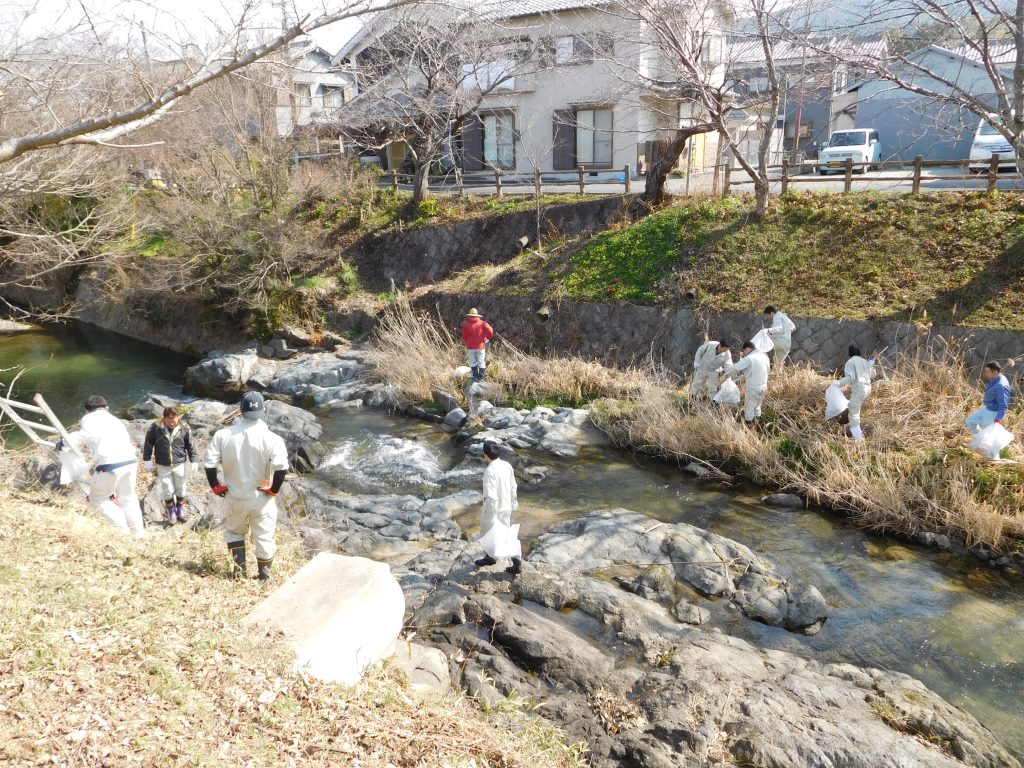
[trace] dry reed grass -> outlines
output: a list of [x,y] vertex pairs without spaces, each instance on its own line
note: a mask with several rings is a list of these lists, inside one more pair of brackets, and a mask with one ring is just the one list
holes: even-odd
[[[292,655],[279,637],[241,628],[239,621],[268,591],[257,582],[227,580],[223,540],[218,534],[177,528],[136,541],[116,534],[91,510],[57,495],[26,494],[0,484],[0,581],[4,594],[4,619],[0,626],[0,763],[5,765],[318,766],[356,765],[381,768],[581,766],[581,749],[566,746],[559,731],[510,705],[486,715],[460,693],[414,698],[400,672],[386,666],[370,673],[354,688],[322,683],[291,670]],[[275,563],[276,577],[284,579],[306,562],[298,541],[284,534]]]
[[[593,400],[595,422],[621,447],[679,460],[695,459],[762,485],[799,493],[811,502],[847,513],[868,528],[906,534],[928,531],[947,534],[968,544],[1007,550],[1024,544],[1024,472],[1019,465],[993,464],[970,452],[964,418],[980,404],[981,389],[971,384],[958,351],[950,345],[943,354],[906,355],[885,365],[885,377],[877,381],[863,414],[868,440],[858,445],[847,439],[837,424],[824,421],[824,390],[832,382],[805,365],[788,366],[772,375],[761,433],[750,431],[728,410],[716,411],[693,403],[675,390],[672,375],[660,370],[619,370],[575,358],[542,359],[504,345],[488,368],[488,377],[518,402],[552,400],[574,405]],[[398,304],[386,320],[378,344],[380,350],[379,375],[414,400],[429,400],[431,387],[451,387],[451,370],[463,363],[461,344],[427,317],[416,317],[406,304]],[[1016,424],[1016,456],[1024,439],[1024,422],[1016,409],[1009,423]]]

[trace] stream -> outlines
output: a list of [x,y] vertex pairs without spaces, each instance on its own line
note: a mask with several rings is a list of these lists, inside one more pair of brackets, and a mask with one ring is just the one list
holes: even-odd
[[[525,548],[552,523],[600,508],[625,507],[666,522],[685,522],[741,542],[777,563],[781,570],[819,587],[833,612],[820,634],[809,637],[752,622],[720,601],[693,600],[713,613],[710,624],[762,647],[784,650],[824,662],[844,662],[900,671],[918,678],[953,703],[971,712],[1009,748],[1024,753],[1024,583],[977,561],[864,533],[838,518],[804,510],[772,509],[759,504],[760,492],[752,487],[727,488],[691,479],[674,466],[641,460],[623,452],[590,449],[573,461],[534,455],[551,470],[547,479],[533,486],[520,482],[518,515]],[[190,359],[93,330],[64,330],[0,336],[0,369],[20,364],[31,368],[19,381],[17,395],[26,402],[38,388],[67,424],[81,416],[81,402],[92,392],[104,393],[114,409],[136,402],[150,391],[180,397],[180,379]],[[317,472],[318,477],[349,493],[405,493],[438,496],[462,489],[479,489],[483,467],[462,465],[463,454],[435,426],[373,410],[339,410],[322,417],[329,455]],[[457,521],[470,532],[479,524],[473,514]],[[14,372],[2,372],[5,388]]]

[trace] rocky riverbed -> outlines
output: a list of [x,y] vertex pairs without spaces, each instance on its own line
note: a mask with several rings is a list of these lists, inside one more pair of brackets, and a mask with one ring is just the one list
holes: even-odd
[[[829,633],[832,611],[817,585],[802,581],[754,547],[691,525],[659,521],[638,510],[604,508],[549,526],[532,545],[522,574],[513,578],[499,566],[477,570],[471,561],[480,554],[457,520],[471,518],[482,499],[475,490],[436,494],[345,493],[316,471],[328,453],[316,413],[372,406],[386,407],[433,421],[451,434],[466,467],[480,466],[479,451],[485,438],[500,442],[516,464],[522,482],[558,483],[545,462],[570,459],[603,442],[584,411],[571,409],[517,410],[492,406],[485,386],[463,393],[435,392],[443,416],[401,401],[388,386],[364,381],[369,352],[344,348],[295,354],[253,346],[214,355],[190,369],[186,382],[193,394],[228,398],[247,388],[261,389],[271,397],[267,420],[287,441],[294,471],[282,499],[290,521],[312,551],[327,549],[389,561],[406,594],[407,624],[418,637],[446,654],[451,680],[490,706],[511,695],[542,703],[542,714],[588,745],[593,763],[600,766],[657,766],[745,764],[776,768],[806,766],[967,766],[1019,768],[1020,764],[977,720],[905,674],[842,663],[821,663],[790,652],[767,649],[726,633],[710,619],[725,614],[798,633]],[[186,416],[201,443],[230,418],[235,407],[210,398],[186,403]],[[209,496],[203,477],[192,478],[195,519],[216,526],[220,500]],[[154,394],[124,414],[137,438],[168,401]],[[146,497],[147,518],[155,525],[163,513],[157,491]],[[35,478],[53,471],[37,462]]]

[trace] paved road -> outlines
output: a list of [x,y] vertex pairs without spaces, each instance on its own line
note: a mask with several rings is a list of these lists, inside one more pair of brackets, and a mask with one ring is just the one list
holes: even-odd
[[[911,171],[902,172],[894,169],[870,171],[865,174],[853,174],[853,192],[868,190],[897,193],[910,192],[912,187]],[[985,191],[988,179],[984,174],[960,180],[942,180],[934,177],[961,175],[962,169],[952,166],[925,169],[922,174],[921,191],[952,190],[970,190]],[[822,177],[812,173],[790,176],[789,189],[823,192],[842,192],[844,188],[844,176],[839,174]],[[672,195],[684,195],[688,189],[691,194],[709,194],[712,189],[712,173],[693,175],[688,186],[685,179],[669,178],[668,189]],[[595,182],[586,185],[587,194],[621,194],[624,188],[623,183]],[[1018,174],[1004,173],[999,176],[997,187],[1001,190],[1024,190],[1024,180]],[[572,194],[578,190],[576,182],[555,184],[542,184],[544,194]],[[505,195],[533,194],[533,185],[506,184],[502,186]],[[466,193],[492,195],[497,191],[494,185],[466,184]],[[734,183],[732,189],[738,192],[753,191],[750,183]],[[643,190],[645,179],[632,179],[632,191],[639,192]],[[741,172],[733,172],[732,182],[741,182],[747,177]],[[774,181],[771,190],[775,194],[781,193],[781,181]],[[892,178],[906,175],[901,181]]]

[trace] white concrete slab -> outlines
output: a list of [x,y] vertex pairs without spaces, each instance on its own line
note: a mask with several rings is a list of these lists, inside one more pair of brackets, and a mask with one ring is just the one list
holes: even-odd
[[391,655],[402,625],[405,609],[404,597],[400,587],[387,565],[367,559],[323,552],[319,554],[261,603],[244,619],[242,623],[281,630],[296,652],[296,666],[321,680],[354,686],[368,666]]

